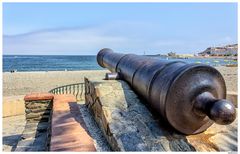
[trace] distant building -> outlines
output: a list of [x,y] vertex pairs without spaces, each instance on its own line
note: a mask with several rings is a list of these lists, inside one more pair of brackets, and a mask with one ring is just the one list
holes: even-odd
[[228,45],[221,47],[210,47],[205,50],[204,51],[199,53],[198,55],[203,56],[237,56],[238,54],[238,44],[234,44],[232,45]]
[[174,52],[169,52],[167,55],[171,57],[175,57],[176,55],[176,53]]

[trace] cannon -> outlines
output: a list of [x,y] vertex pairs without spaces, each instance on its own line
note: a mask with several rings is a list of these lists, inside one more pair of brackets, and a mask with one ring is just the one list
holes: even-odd
[[111,49],[103,48],[97,55],[97,62],[101,67],[109,69],[112,73],[106,74],[106,78],[111,79],[117,78],[126,81],[132,87],[134,91],[148,102],[150,107],[164,119],[174,128],[180,132],[187,135],[201,133],[211,126],[214,122],[218,124],[225,125],[232,123],[236,117],[236,111],[234,106],[230,101],[226,100],[226,87],[225,82],[221,74],[214,68],[210,66],[202,64],[191,64],[181,61],[173,61],[161,60],[154,58],[132,54],[125,54],[113,52]]

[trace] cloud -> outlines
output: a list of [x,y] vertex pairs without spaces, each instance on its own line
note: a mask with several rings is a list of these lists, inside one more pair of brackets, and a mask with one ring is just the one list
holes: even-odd
[[165,41],[161,41],[165,38],[160,38],[159,31],[161,28],[158,24],[141,22],[125,21],[114,21],[116,22],[107,23],[103,25],[97,25],[89,27],[83,27],[61,28],[40,30],[32,32],[22,34],[14,35],[3,35],[3,54],[29,54],[33,55],[42,54],[56,54],[60,55],[73,54],[83,54],[88,55],[93,54],[95,55],[101,49],[106,47],[114,49],[115,51],[119,51],[127,53],[140,53],[141,55],[144,51],[148,51],[148,55],[150,51],[157,51],[164,47],[168,48],[178,41],[173,42]]
[[24,34],[12,36],[4,36],[3,41],[3,49],[4,53],[13,54],[70,54],[90,54],[94,51],[98,50],[104,47],[110,46],[114,47],[118,44],[124,44],[128,42],[127,38],[119,36],[108,36],[103,34],[99,32],[94,29],[73,29],[69,29],[55,30],[47,30],[39,32],[35,32]]
[[[64,54],[95,54],[102,48],[107,47],[120,50],[124,50],[131,49],[132,51],[140,49],[144,49],[144,43],[147,44],[146,38],[141,38],[141,34],[138,33],[139,29],[147,25],[143,23],[123,22],[115,22],[109,24],[84,28],[63,28],[43,30],[22,34],[16,35],[3,35],[3,53],[6,54]],[[138,25],[138,28],[135,27]]]
[[116,21],[118,22],[107,23],[103,25],[98,25],[86,27],[59,28],[42,30],[16,35],[3,35],[3,54],[14,54],[43,55],[47,54],[68,55],[72,54],[81,55],[96,55],[99,50],[107,47],[119,52],[143,54],[145,52],[148,54],[156,54],[160,53],[163,54],[172,51],[179,53],[186,53],[199,51],[203,50],[212,45],[218,43],[231,43],[233,39],[228,36],[219,39],[213,38],[208,38],[205,36],[200,36],[196,39],[190,39],[182,36],[180,37],[175,37],[171,31],[164,35],[161,34],[166,33],[164,28],[161,28],[161,25],[152,23],[125,21]]

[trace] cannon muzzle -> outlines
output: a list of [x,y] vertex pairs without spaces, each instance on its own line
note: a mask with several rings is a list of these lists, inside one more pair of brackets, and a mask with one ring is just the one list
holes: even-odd
[[236,111],[234,105],[230,102],[226,100],[226,87],[225,82],[221,74],[214,68],[210,66],[201,64],[188,64],[182,61],[168,61],[132,54],[126,54],[116,53],[106,47],[105,49],[100,50],[97,56],[97,61],[99,65],[110,70],[113,74],[109,74],[109,78],[120,78],[123,80],[127,81],[137,94],[143,97],[155,111],[169,123],[173,127],[177,130],[185,134],[196,134],[202,132],[211,126],[215,122],[224,125],[232,123],[236,117]]

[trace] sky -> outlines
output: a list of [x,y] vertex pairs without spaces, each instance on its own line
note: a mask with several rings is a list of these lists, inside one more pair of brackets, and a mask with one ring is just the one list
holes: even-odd
[[184,53],[197,53],[204,50],[210,46],[219,46],[229,44],[237,43],[237,3],[3,3],[3,54],[7,55],[11,54],[24,55],[95,55],[102,48],[110,48],[115,51],[124,53],[151,54],[165,54],[169,52]]

